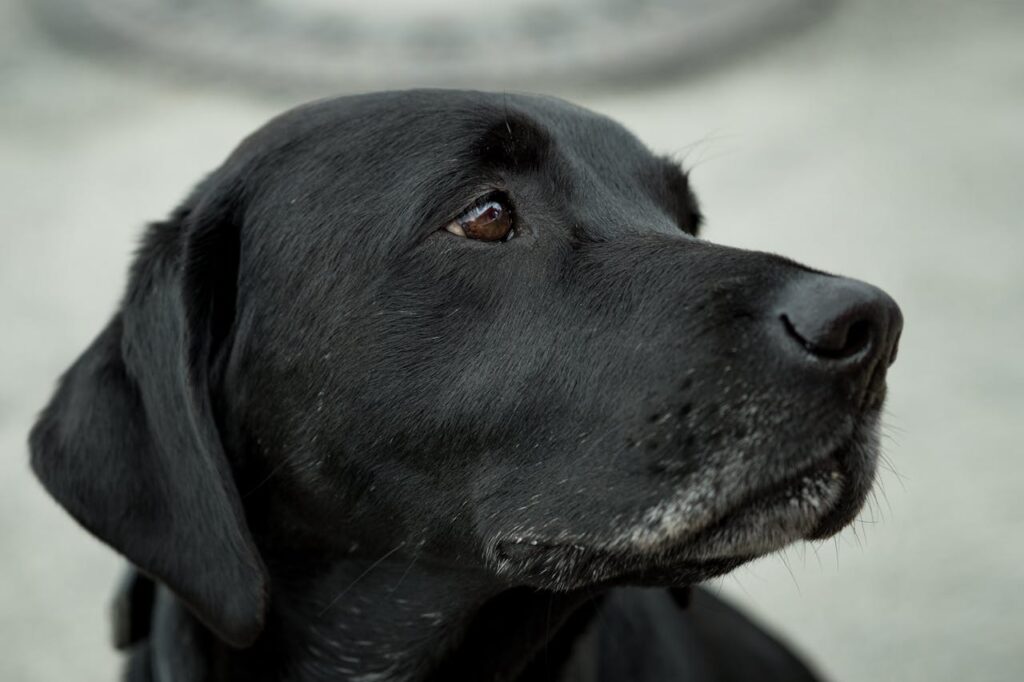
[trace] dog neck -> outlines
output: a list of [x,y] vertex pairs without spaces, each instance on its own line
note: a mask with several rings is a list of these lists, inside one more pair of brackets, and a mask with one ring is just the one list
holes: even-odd
[[[342,561],[326,569],[296,568],[294,563],[272,570],[273,597],[266,628],[256,646],[237,651],[219,643],[210,634],[182,636],[182,625],[173,618],[152,640],[154,668],[160,669],[160,661],[171,662],[175,670],[168,679],[192,679],[190,671],[206,670],[201,679],[256,681],[285,679],[303,682],[346,680],[393,682],[464,679],[516,680],[535,658],[543,657],[546,669],[554,667],[568,655],[569,646],[548,647],[556,637],[581,632],[593,613],[593,594],[553,593],[496,585],[493,578],[482,573],[387,559],[374,562]],[[204,640],[184,653],[180,643],[191,638]],[[187,660],[182,653],[205,660]]]

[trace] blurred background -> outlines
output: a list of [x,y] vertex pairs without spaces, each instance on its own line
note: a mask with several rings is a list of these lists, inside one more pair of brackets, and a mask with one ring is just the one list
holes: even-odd
[[817,267],[867,280],[888,290],[902,306],[907,321],[899,359],[891,373],[886,434],[887,461],[873,505],[838,539],[756,562],[715,585],[779,630],[834,680],[1023,680],[1024,676],[1024,130],[1024,2],[957,2],[938,0],[511,0],[486,8],[466,0],[246,0],[0,0],[0,477],[0,681],[113,680],[118,661],[108,644],[107,602],[121,561],[59,510],[29,474],[25,439],[32,420],[62,372],[106,322],[121,293],[127,264],[143,224],[166,215],[204,173],[214,168],[244,135],[292,104],[327,94],[418,85],[448,85],[540,91],[562,96],[617,118],[656,150],[685,160],[707,216],[707,239],[782,253]]

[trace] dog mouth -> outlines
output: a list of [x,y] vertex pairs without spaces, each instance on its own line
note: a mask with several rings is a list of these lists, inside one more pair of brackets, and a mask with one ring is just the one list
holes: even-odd
[[754,492],[729,509],[720,519],[695,534],[686,544],[692,557],[699,560],[713,560],[737,557],[756,557],[780,549],[794,541],[810,537],[820,523],[835,507],[842,496],[845,482],[838,459],[832,455],[823,460],[804,468],[780,482]]
[[501,537],[490,545],[489,558],[500,575],[522,579],[547,589],[571,589],[602,584],[679,585],[699,582],[727,572],[748,561],[781,549],[795,541],[818,539],[834,534],[851,520],[860,507],[870,487],[875,453],[859,428],[847,442],[775,482],[756,487],[721,509],[696,504],[692,495],[662,502],[647,510],[638,521],[609,538],[597,539],[588,536],[547,538],[516,534]]

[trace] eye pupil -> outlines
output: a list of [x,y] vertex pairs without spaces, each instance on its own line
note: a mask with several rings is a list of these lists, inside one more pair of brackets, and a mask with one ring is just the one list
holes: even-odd
[[468,238],[486,241],[493,241],[506,240],[512,236],[512,224],[511,213],[500,201],[492,200],[474,207],[461,216],[456,222],[464,236]]

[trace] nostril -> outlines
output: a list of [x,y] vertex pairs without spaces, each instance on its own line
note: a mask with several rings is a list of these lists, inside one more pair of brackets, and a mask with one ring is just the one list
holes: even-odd
[[869,345],[872,335],[872,323],[864,318],[856,321],[850,325],[847,331],[845,341],[838,350],[840,357],[847,357],[858,353]]
[[874,325],[870,319],[842,316],[829,320],[824,324],[808,326],[805,322],[803,329],[784,313],[780,317],[789,335],[799,343],[810,353],[821,358],[833,360],[841,360],[856,356],[870,346],[874,335]]

